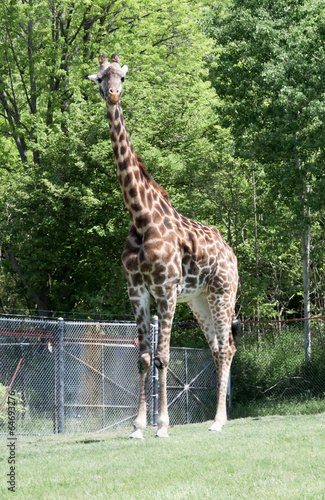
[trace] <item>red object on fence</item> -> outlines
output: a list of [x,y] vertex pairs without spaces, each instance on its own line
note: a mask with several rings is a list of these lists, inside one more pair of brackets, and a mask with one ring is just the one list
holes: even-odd
[[16,376],[21,364],[23,360],[23,357],[21,357],[18,364],[12,379],[10,384],[6,392],[6,394],[0,408],[0,414],[2,411],[8,396],[9,391],[10,391]]
[[261,320],[253,321],[249,320],[245,321],[241,321],[242,324],[252,324],[271,323],[282,323],[295,322],[311,320],[324,319],[325,317],[325,316],[313,316],[315,317],[303,318],[286,319],[280,320]]
[[34,330],[34,333],[27,332],[23,330],[13,330],[15,331],[7,330],[1,330],[0,328],[0,334],[1,336],[5,335],[14,336],[33,337],[48,338],[52,338],[52,336],[51,332],[46,333],[42,330],[40,331]]

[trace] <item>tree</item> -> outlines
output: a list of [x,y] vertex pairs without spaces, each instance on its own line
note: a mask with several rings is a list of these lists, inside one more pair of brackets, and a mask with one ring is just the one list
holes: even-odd
[[170,180],[178,176],[213,119],[210,104],[215,97],[208,80],[203,57],[211,50],[211,44],[201,32],[195,20],[200,10],[200,3],[174,0],[151,0],[144,5],[138,0],[102,0],[97,2],[32,0],[28,2],[5,0],[0,7],[1,45],[0,116],[1,167],[0,172],[0,229],[2,306],[11,302],[16,306],[41,311],[58,310],[62,311],[81,310],[122,314],[130,311],[120,259],[129,222],[116,179],[107,121],[100,97],[86,79],[85,75],[94,72],[99,52],[117,53],[129,67],[123,102],[126,118],[138,153],[144,157],[148,169],[158,181],[170,188],[172,199],[177,197]]
[[[319,191],[324,179],[322,160],[324,156],[324,98],[322,84],[325,60],[325,11],[323,1],[303,1],[233,0],[222,11],[217,4],[212,7],[210,20],[206,30],[216,42],[218,53],[216,68],[212,76],[218,95],[223,98],[225,105],[223,110],[236,140],[236,149],[239,156],[262,166],[270,189],[269,193],[278,212],[283,209],[289,211],[284,230],[294,237],[300,233],[303,276],[304,312],[305,318],[310,316],[310,252],[313,227],[319,222],[317,211],[324,209],[324,198]],[[309,322],[305,321],[305,359],[310,360],[310,339]]]

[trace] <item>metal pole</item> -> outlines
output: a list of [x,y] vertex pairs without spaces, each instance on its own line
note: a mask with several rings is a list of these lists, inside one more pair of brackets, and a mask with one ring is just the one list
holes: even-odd
[[[157,425],[158,415],[158,370],[155,364],[153,362],[152,375],[152,410],[153,408],[152,415],[152,425]],[[152,350],[153,354],[153,359],[157,350],[158,342],[158,316],[155,315],[153,318],[153,346]]]
[[227,410],[227,420],[230,420],[231,404],[231,371],[230,369],[229,374],[227,388],[226,406]]
[[58,330],[59,336],[59,365],[58,402],[58,434],[63,432],[64,408],[64,365],[63,346],[64,324],[63,318],[59,318]]
[[[46,371],[47,367],[47,357],[49,353],[47,352],[48,350],[46,347],[46,338],[42,337],[41,336],[41,341],[42,349],[41,353],[42,359],[41,381],[42,391],[42,406],[43,416],[45,412],[47,408],[46,409],[47,385],[47,375]],[[45,325],[46,327],[43,316],[42,319],[42,324],[41,328],[45,331]]]
[[102,428],[104,428],[105,424],[105,387],[104,362],[104,347],[103,345],[101,346],[102,362],[101,370],[102,374]]
[[[21,369],[22,375],[21,394],[22,398],[22,402],[24,409],[26,409],[25,389],[25,367],[24,350],[24,345],[29,345],[27,344],[22,343],[20,344],[22,363],[22,371]],[[24,423],[25,417],[25,411],[22,414],[22,419]]]
[[53,405],[53,433],[55,434],[57,431],[57,376],[58,368],[57,351],[56,347],[57,343],[57,336],[56,331],[53,336],[52,335],[54,341],[53,343],[55,347],[54,352],[54,384]]
[[184,389],[185,387],[186,403],[186,423],[188,424],[190,423],[189,414],[189,396],[188,398],[189,393],[188,376],[188,372],[187,368],[188,368],[187,349],[185,349],[185,384]]

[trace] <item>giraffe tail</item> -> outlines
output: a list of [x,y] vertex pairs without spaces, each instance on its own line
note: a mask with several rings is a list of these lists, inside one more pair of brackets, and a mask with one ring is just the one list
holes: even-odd
[[234,319],[232,322],[231,327],[231,332],[234,340],[236,343],[236,339],[237,340],[241,330],[241,323],[238,319]]

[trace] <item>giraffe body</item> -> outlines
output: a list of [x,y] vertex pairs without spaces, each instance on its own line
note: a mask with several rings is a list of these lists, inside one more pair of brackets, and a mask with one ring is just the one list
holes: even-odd
[[226,391],[231,362],[235,351],[231,328],[238,282],[237,259],[217,229],[191,220],[178,213],[171,204],[166,193],[147,173],[141,159],[134,151],[124,120],[120,100],[123,82],[127,70],[126,66],[121,67],[115,53],[110,64],[101,54],[99,74],[88,77],[99,84],[101,96],[106,100],[112,145],[120,187],[132,221],[122,258],[122,262],[128,285],[128,291],[137,324],[139,339],[139,350],[140,392],[138,413],[131,437],[142,438],[146,423],[146,379],[152,363],[150,328],[150,299],[155,299],[159,323],[158,346],[154,361],[159,370],[159,410],[157,436],[167,437],[168,417],[166,382],[171,328],[177,302],[187,302],[205,335],[215,360],[218,380],[218,400],[215,421],[209,429],[219,431],[226,422]]

